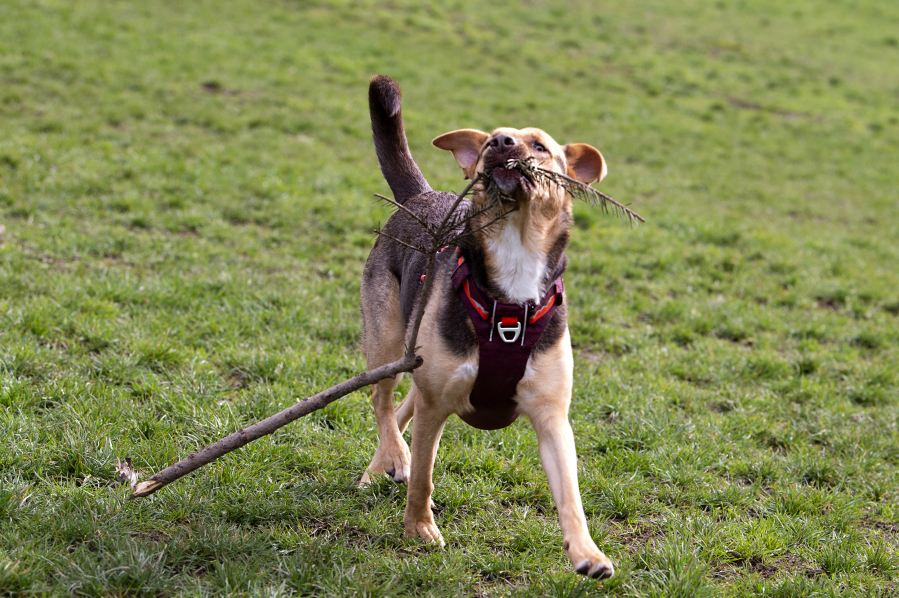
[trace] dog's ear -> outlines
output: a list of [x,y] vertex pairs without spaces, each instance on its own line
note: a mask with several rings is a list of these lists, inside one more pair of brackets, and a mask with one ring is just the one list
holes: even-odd
[[466,179],[471,179],[475,174],[474,170],[476,166],[481,148],[489,137],[487,133],[472,129],[462,129],[444,134],[433,139],[432,144],[441,149],[451,151],[459,166],[463,169]]
[[578,143],[564,145],[563,150],[565,154],[569,170],[569,175],[573,175],[576,179],[584,183],[589,184],[596,181],[600,181],[607,175],[607,170],[606,163],[601,153],[596,149],[588,144]]

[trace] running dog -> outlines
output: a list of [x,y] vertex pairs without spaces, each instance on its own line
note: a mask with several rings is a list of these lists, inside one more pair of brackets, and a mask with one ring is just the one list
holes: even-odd
[[[516,169],[505,167],[509,160],[532,159],[539,167],[569,176],[587,184],[603,179],[607,167],[599,150],[582,143],[560,145],[539,128],[499,128],[490,133],[469,129],[448,132],[432,140],[435,147],[450,151],[468,180],[483,172],[490,175],[514,210],[506,217],[485,228],[487,214],[476,215],[466,225],[471,233],[438,255],[432,294],[425,308],[417,341],[424,364],[413,372],[411,391],[396,409],[392,393],[399,379],[385,379],[372,386],[372,398],[380,443],[359,484],[366,485],[374,475],[385,474],[408,485],[404,521],[406,535],[445,545],[431,512],[432,474],[439,440],[448,417],[453,414],[480,429],[499,429],[525,414],[537,433],[540,457],[559,513],[564,548],[577,573],[605,579],[615,572],[612,562],[591,539],[580,498],[574,438],[567,416],[572,394],[573,361],[562,280],[572,220],[572,199],[558,186],[536,183]],[[414,218],[400,209],[387,221],[365,264],[361,289],[363,324],[362,346],[369,370],[397,360],[403,356],[412,314],[420,297],[427,257],[387,237],[427,246],[430,241]],[[409,152],[401,112],[401,91],[395,80],[379,74],[370,81],[369,99],[373,136],[380,168],[397,201],[423,219],[439,225],[455,201],[456,195],[431,189]],[[490,201],[485,190],[476,187],[473,196],[459,207],[473,214]],[[414,416],[411,451],[401,436]]]

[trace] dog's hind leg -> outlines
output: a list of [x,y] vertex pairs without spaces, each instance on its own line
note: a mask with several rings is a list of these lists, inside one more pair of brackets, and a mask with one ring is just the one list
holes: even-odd
[[[369,369],[373,369],[401,358],[404,353],[405,327],[400,306],[398,281],[388,272],[368,264],[363,276],[362,293],[363,331],[362,346]],[[379,445],[374,458],[363,475],[360,484],[367,484],[373,475],[386,474],[399,483],[408,480],[411,463],[411,456],[408,446],[404,440],[395,414],[393,391],[400,378],[398,375],[396,379],[388,378],[371,385],[372,401],[378,427]]]
[[[396,423],[401,436],[404,433],[413,416],[414,404],[414,394],[416,389],[414,387],[396,409],[395,414]],[[386,468],[393,464],[384,465],[389,459],[387,455],[383,454],[381,444],[379,444],[371,462],[364,473],[359,483],[360,487],[370,483],[372,474],[381,473],[386,473]],[[397,383],[398,383],[402,374],[397,376]],[[409,479],[407,470],[405,479]]]

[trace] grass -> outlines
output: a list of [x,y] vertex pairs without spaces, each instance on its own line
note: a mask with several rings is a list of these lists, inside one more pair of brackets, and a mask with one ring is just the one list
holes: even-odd
[[[899,152],[899,8],[889,3],[738,2],[622,3],[558,2],[482,5],[462,0],[427,7],[408,2],[143,3],[12,1],[0,5],[0,428],[0,592],[7,595],[628,596],[888,596],[899,592],[899,374],[899,202],[894,181]],[[527,421],[490,434],[450,421],[438,456],[434,496],[446,551],[402,538],[403,488],[383,480],[364,493],[354,487],[377,442],[367,396],[359,392],[174,484],[147,501],[128,502],[127,489],[114,482],[116,458],[130,457],[146,473],[364,368],[359,350],[358,284],[374,226],[388,214],[371,196],[386,190],[371,147],[366,102],[367,78],[380,71],[400,80],[411,149],[434,187],[459,190],[463,184],[450,157],[428,146],[431,137],[461,127],[540,126],[561,141],[589,142],[602,150],[611,168],[601,189],[649,219],[639,229],[578,204],[566,278],[576,359],[575,398],[571,415],[579,448],[582,497],[594,537],[619,565],[617,577],[602,583],[578,578],[564,558],[554,507]]]

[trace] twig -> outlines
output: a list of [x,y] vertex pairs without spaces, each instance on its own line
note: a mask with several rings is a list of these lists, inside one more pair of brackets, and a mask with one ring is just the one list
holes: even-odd
[[411,210],[407,208],[402,204],[386,196],[376,193],[375,196],[389,203],[395,207],[403,211],[408,215],[415,219],[419,224],[427,230],[430,229],[430,224],[425,220],[420,217]]
[[427,301],[433,285],[433,273],[436,263],[437,252],[445,245],[446,227],[452,215],[466,196],[483,175],[479,173],[458,196],[433,236],[433,243],[429,258],[424,284],[421,295],[412,318],[413,325],[407,340],[407,356],[414,354],[417,338]]
[[447,213],[442,222],[438,230],[443,232],[445,227],[463,199],[481,179],[489,178],[485,173],[478,173],[466,187],[457,197],[453,205]]
[[406,242],[386,232],[379,228],[374,230],[374,233],[379,236],[382,236],[391,240],[412,250],[426,255],[430,253],[430,249],[419,245],[414,245]]
[[472,234],[488,228],[492,226],[498,222],[505,219],[508,215],[518,210],[518,208],[512,208],[502,213],[489,222],[474,229],[467,231],[462,235],[460,237],[468,236]]

